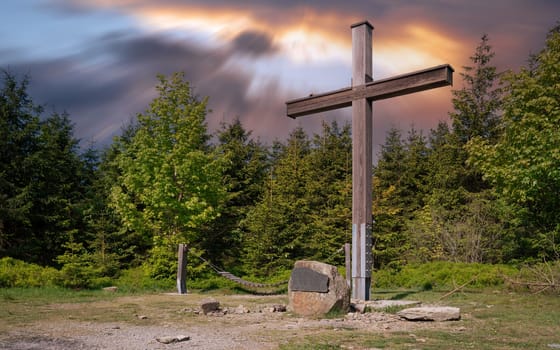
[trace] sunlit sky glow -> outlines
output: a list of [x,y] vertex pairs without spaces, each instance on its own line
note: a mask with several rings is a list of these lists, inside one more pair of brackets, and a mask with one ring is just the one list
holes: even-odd
[[[541,49],[546,33],[560,18],[560,2],[551,0],[449,0],[431,1],[409,0],[340,1],[190,0],[6,0],[0,6],[0,68],[31,77],[30,91],[35,102],[48,106],[47,111],[68,111],[75,125],[76,136],[85,144],[107,145],[126,123],[138,113],[146,109],[154,94],[156,75],[184,71],[198,95],[209,96],[211,112],[208,117],[209,129],[214,132],[221,122],[232,122],[237,116],[254,136],[265,142],[285,138],[297,126],[303,126],[309,133],[318,132],[321,120],[346,122],[350,119],[348,109],[295,120],[284,117],[286,100],[349,86],[351,73],[351,24],[364,20],[373,23],[374,78],[379,79],[449,62],[456,69],[454,89],[462,87],[459,74],[484,33],[488,34],[496,55],[494,62],[500,70],[517,69],[526,62],[528,55]],[[449,117],[451,87],[375,103],[374,111],[374,152],[378,151],[387,130],[393,125],[405,130],[413,126],[426,131]]]

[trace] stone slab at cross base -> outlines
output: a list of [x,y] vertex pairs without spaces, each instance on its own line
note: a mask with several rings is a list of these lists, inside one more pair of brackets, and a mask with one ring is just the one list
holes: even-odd
[[460,309],[456,307],[432,306],[422,306],[424,307],[409,308],[402,310],[397,313],[398,316],[411,321],[445,321],[460,320]]
[[[293,272],[289,282],[288,289],[289,302],[288,309],[294,313],[303,316],[321,316],[335,310],[345,313],[349,311],[350,305],[350,289],[345,278],[339,274],[336,267],[328,264],[314,261],[304,261],[302,260],[295,263]],[[308,284],[295,280],[304,276],[315,276],[317,286],[310,284],[307,290],[301,287]],[[324,287],[324,280],[326,277],[328,280],[326,290]],[[293,288],[294,284],[298,288]],[[317,292],[319,290],[324,292]]]
[[351,307],[357,312],[364,313],[368,309],[377,311],[382,310],[393,307],[404,308],[416,307],[421,305],[421,301],[401,300],[382,300],[366,301],[355,299],[351,299]]

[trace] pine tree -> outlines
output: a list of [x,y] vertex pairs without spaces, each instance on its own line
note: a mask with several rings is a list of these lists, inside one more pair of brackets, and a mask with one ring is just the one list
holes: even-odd
[[[461,75],[464,85],[461,89],[453,91],[453,103],[454,111],[450,113],[452,124],[451,132],[442,122],[432,134],[427,186],[431,191],[424,200],[425,206],[417,212],[409,226],[415,249],[426,253],[420,258],[424,260],[439,259],[473,262],[489,261],[501,258],[491,253],[491,247],[496,247],[500,223],[494,208],[496,204],[489,185],[484,181],[480,172],[466,162],[468,155],[465,145],[473,138],[482,138],[490,142],[496,142],[500,134],[499,124],[501,115],[502,93],[496,68],[491,63],[494,53],[491,48],[487,34],[483,36],[471,59],[472,65],[463,67],[464,71]],[[424,247],[422,242],[429,242]]]
[[[32,156],[27,159],[33,167],[33,174],[30,187],[35,199],[30,217],[33,227],[35,227],[33,240],[41,242],[40,249],[45,252],[35,251],[41,258],[41,264],[50,264],[56,256],[63,252],[63,244],[72,239],[79,239],[78,236],[82,234],[83,225],[82,214],[79,210],[88,184],[84,172],[85,166],[78,154],[78,140],[73,137],[73,127],[67,115],[54,114],[41,122],[40,133],[38,140],[38,149]],[[31,243],[32,247],[37,243]]]
[[19,81],[10,73],[3,71],[3,83],[0,92],[0,255],[4,256],[9,255],[17,258],[35,262],[34,253],[26,251],[27,242],[32,241],[33,231],[29,216],[33,205],[33,199],[31,195],[31,179],[33,170],[28,158],[35,153],[38,147],[39,119],[42,109],[34,104],[27,92],[29,81],[27,77]]
[[495,66],[491,65],[492,59],[495,55],[490,45],[488,36],[484,34],[474,53],[470,58],[473,65],[463,67],[464,72],[460,73],[464,84],[463,88],[452,91],[454,110],[450,115],[454,132],[460,144],[464,145],[474,137],[479,137],[490,142],[496,142],[500,132],[499,128],[501,107],[502,90],[499,84],[499,74]]

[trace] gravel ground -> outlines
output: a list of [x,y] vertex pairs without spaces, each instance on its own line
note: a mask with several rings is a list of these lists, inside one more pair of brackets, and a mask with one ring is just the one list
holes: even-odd
[[[401,320],[396,315],[379,312],[361,314],[351,313],[339,318],[331,319],[315,319],[303,318],[284,312],[269,312],[266,305],[251,305],[247,313],[236,314],[231,308],[226,314],[208,315],[198,314],[194,308],[187,308],[181,311],[188,317],[163,321],[155,317],[147,317],[143,320],[102,322],[70,319],[42,320],[32,322],[24,327],[18,327],[0,336],[0,349],[19,350],[98,349],[150,349],[209,349],[276,349],[281,344],[295,338],[322,332],[334,332],[352,329],[380,333],[401,331],[410,332],[422,328],[448,328],[460,330],[461,323],[411,322]],[[188,340],[167,344],[157,341],[167,337],[188,337]]]

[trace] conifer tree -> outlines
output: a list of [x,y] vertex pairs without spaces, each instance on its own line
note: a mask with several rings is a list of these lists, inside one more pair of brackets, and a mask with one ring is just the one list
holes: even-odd
[[241,261],[238,257],[242,254],[243,236],[244,231],[242,225],[248,211],[256,204],[263,194],[268,167],[268,156],[266,148],[258,141],[252,139],[251,132],[246,130],[238,118],[230,124],[223,124],[217,136],[218,140],[217,151],[222,160],[223,166],[223,180],[227,191],[221,215],[204,229],[204,238],[202,246],[207,256],[213,263],[228,269],[239,267]]
[[248,214],[244,224],[248,231],[245,238],[245,247],[244,260],[247,271],[251,274],[263,276],[268,276],[278,270],[290,268],[295,260],[304,256],[304,237],[311,234],[310,215],[311,208],[306,203],[306,186],[308,182],[309,168],[305,160],[310,151],[310,140],[302,128],[296,128],[292,133],[285,144],[276,144],[277,161],[273,163],[266,180],[264,196]]
[[351,242],[351,207],[352,185],[351,181],[352,163],[352,143],[350,126],[347,122],[341,129],[335,121],[330,124],[323,122],[321,134],[315,134],[313,140],[313,147],[308,157],[310,177],[307,186],[307,204],[311,209],[312,234],[305,238],[308,254],[304,257],[340,266],[344,264],[344,255],[341,250],[344,244]]
[[27,76],[20,80],[8,72],[3,72],[3,79],[0,91],[0,254],[44,265],[53,265],[57,255],[63,252],[63,245],[73,235],[80,234],[82,226],[79,204],[83,199],[83,193],[88,181],[83,178],[85,165],[79,155],[78,142],[73,135],[73,126],[67,114],[54,113],[46,117],[42,117],[43,107],[34,104],[27,91],[29,82]]
[[484,181],[480,172],[466,162],[468,155],[465,145],[473,138],[482,138],[494,144],[500,135],[499,125],[501,116],[502,90],[499,83],[499,75],[491,62],[494,55],[487,35],[483,35],[474,55],[470,57],[472,65],[463,67],[463,88],[453,91],[453,103],[454,111],[450,113],[452,128],[450,132],[441,122],[437,130],[432,132],[431,151],[429,158],[430,169],[427,186],[431,190],[425,200],[425,207],[420,210],[410,224],[410,228],[416,250],[422,250],[422,242],[430,242],[422,259],[446,259],[471,262],[492,261],[502,258],[490,253],[499,241],[497,233],[500,225],[497,212],[493,209],[496,204],[489,185]]
[[379,161],[374,173],[374,192],[373,211],[375,223],[374,230],[374,262],[377,267],[388,265],[397,267],[406,262],[408,251],[410,247],[410,238],[407,230],[409,221],[412,217],[415,210],[422,208],[426,189],[426,179],[428,171],[428,150],[425,138],[422,133],[413,128],[410,129],[406,140],[402,139],[400,130],[392,128],[388,133],[380,155]]

